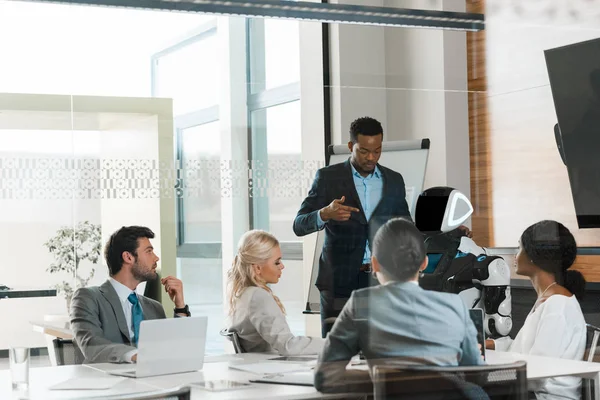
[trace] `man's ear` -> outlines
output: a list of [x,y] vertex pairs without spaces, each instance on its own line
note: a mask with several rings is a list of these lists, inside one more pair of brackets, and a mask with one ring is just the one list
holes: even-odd
[[132,264],[135,262],[135,258],[130,252],[126,251],[125,250],[122,254],[122,258],[124,262],[131,264]]
[[354,143],[351,141],[348,142],[348,147],[351,153],[353,150]]
[[374,273],[381,272],[381,268],[379,263],[376,257],[372,255],[371,260],[371,267]]
[[425,270],[427,268],[428,264],[428,256],[425,256],[425,258],[422,263],[419,269],[419,272],[421,272]]

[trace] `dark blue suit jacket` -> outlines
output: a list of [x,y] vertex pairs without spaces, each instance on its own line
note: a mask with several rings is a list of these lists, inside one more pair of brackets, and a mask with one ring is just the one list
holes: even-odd
[[410,219],[410,212],[406,201],[405,186],[402,175],[378,164],[383,180],[383,190],[381,198],[369,221],[367,221],[358,196],[352,174],[350,160],[345,162],[328,166],[317,171],[314,181],[308,195],[303,202],[294,221],[293,230],[297,236],[303,236],[317,231],[317,214],[320,209],[328,205],[334,200],[345,196],[345,205],[356,207],[362,211],[352,214],[350,220],[341,222],[330,220],[325,225],[325,239],[319,265],[319,270],[316,285],[319,290],[332,290],[336,297],[349,297],[352,291],[357,289],[359,269],[362,264],[367,240],[370,246],[378,228],[394,217],[406,217]]

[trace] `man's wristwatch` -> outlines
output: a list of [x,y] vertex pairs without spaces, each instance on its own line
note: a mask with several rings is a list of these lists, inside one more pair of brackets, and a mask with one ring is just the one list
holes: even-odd
[[189,307],[186,303],[185,307],[181,308],[175,308],[174,311],[175,314],[186,314],[189,318],[191,315],[191,314],[189,310]]

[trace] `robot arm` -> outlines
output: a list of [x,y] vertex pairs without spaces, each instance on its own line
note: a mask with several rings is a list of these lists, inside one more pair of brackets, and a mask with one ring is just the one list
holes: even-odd
[[[503,258],[496,256],[490,256],[480,253],[476,260],[473,270],[473,283],[481,288],[481,298],[476,307],[484,309],[485,315],[485,319],[484,323],[486,332],[491,338],[496,338],[507,336],[510,332],[512,328],[511,307],[510,280],[510,270]],[[463,239],[466,242],[473,240],[466,238],[461,239],[461,247]]]

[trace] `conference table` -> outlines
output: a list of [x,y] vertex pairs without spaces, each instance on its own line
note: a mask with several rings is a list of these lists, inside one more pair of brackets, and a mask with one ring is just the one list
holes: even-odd
[[[292,385],[253,383],[247,388],[218,392],[210,392],[192,384],[206,380],[231,380],[242,382],[258,379],[261,375],[229,368],[234,364],[248,364],[260,362],[273,362],[268,360],[273,354],[248,353],[206,357],[202,371],[136,379],[124,378],[109,389],[99,390],[51,390],[50,387],[70,379],[102,379],[110,376],[93,365],[75,365],[55,367],[31,368],[30,373],[30,382],[29,399],[36,400],[78,399],[152,392],[188,385],[192,388],[192,399],[226,400],[251,399],[278,399],[282,400],[361,397],[359,394],[325,395],[318,392],[312,387]],[[595,398],[600,400],[600,363],[592,363],[518,354],[487,351],[487,360],[489,364],[502,364],[522,360],[527,361],[527,378],[532,382],[541,379],[560,376],[576,376],[593,380]],[[10,370],[2,370],[0,374],[0,399],[12,399]]]

